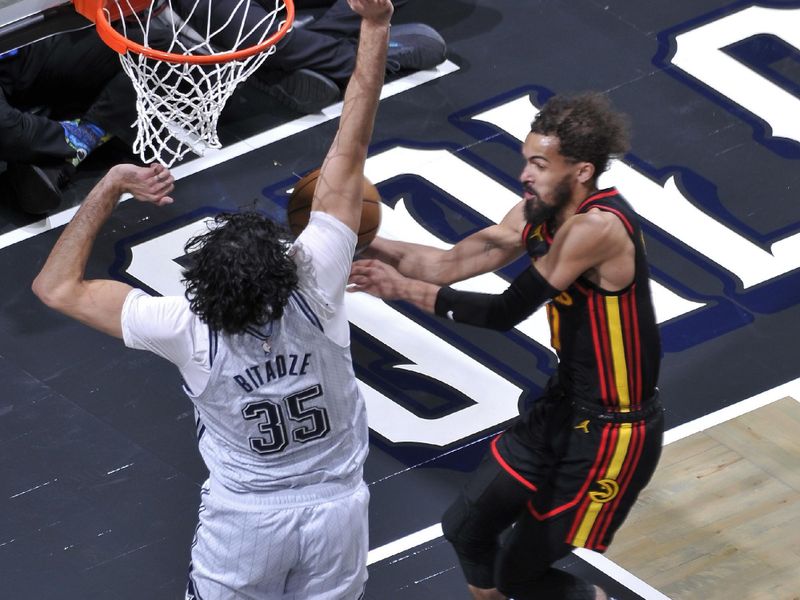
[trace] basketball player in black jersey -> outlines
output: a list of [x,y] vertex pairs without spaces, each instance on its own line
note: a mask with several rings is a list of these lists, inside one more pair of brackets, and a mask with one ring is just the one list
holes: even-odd
[[[443,531],[457,553],[474,599],[516,599],[605,598],[605,592],[551,566],[577,546],[603,552],[656,467],[662,443],[663,419],[656,388],[661,354],[660,339],[652,305],[646,256],[637,216],[615,188],[597,190],[597,177],[607,169],[610,158],[627,150],[627,121],[599,93],[550,99],[536,117],[521,150],[525,163],[522,172],[523,199],[500,223],[469,236],[447,251],[378,238],[369,251],[372,258],[355,262],[350,279],[352,287],[389,300],[401,299],[450,320],[503,330],[513,327],[545,303],[559,365],[542,396],[491,443],[491,451],[442,520]],[[446,284],[500,268],[527,251],[532,264],[500,295],[455,291]],[[500,534],[514,526],[500,543]]]

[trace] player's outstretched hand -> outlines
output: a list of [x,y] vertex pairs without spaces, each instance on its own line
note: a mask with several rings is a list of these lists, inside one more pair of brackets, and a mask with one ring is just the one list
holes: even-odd
[[153,203],[158,206],[170,204],[174,201],[169,194],[174,190],[174,177],[167,168],[156,163],[145,167],[140,167],[129,164],[116,165],[110,169],[108,175],[121,193],[130,193],[136,200]]
[[394,8],[391,0],[348,0],[348,4],[352,10],[361,16],[364,20],[385,23],[389,22],[393,13]]
[[349,292],[362,291],[386,300],[400,299],[400,293],[407,282],[407,278],[402,275],[393,267],[379,260],[370,259],[355,261],[352,266],[347,288]]

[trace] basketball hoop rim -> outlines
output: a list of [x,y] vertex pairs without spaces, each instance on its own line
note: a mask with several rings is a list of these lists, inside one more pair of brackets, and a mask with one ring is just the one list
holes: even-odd
[[97,9],[94,21],[99,35],[106,44],[118,53],[134,52],[154,59],[170,63],[207,65],[242,60],[265,51],[282,39],[291,28],[294,22],[295,14],[293,0],[283,0],[286,11],[286,18],[280,28],[268,38],[259,44],[241,50],[208,55],[181,55],[149,48],[127,38],[114,29],[108,19],[101,2]]

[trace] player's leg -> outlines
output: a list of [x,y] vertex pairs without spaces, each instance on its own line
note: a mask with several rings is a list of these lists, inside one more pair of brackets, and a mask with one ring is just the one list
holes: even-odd
[[361,481],[356,489],[346,494],[303,509],[303,519],[300,525],[301,557],[299,565],[290,572],[287,578],[284,593],[285,598],[328,598],[340,600],[357,600],[362,597],[367,577],[368,533],[368,509],[369,493],[366,485]]
[[455,550],[473,597],[477,599],[487,599],[502,598],[495,589],[495,563],[500,547],[500,536],[521,514],[532,492],[502,469],[491,454],[485,458],[454,503],[446,511],[442,520],[443,533]]
[[300,553],[297,532],[301,526],[302,513],[296,508],[267,506],[263,503],[248,503],[243,494],[241,503],[231,498],[232,494],[215,488],[207,482],[202,489],[199,521],[191,551],[191,568],[186,599],[214,600],[261,597],[278,599],[282,596],[287,574],[296,564]]
[[39,103],[51,105],[66,116],[80,116],[100,93],[107,83],[116,75],[122,72],[119,55],[101,40],[94,28],[62,34],[54,37],[47,57],[42,65],[39,76],[30,91],[31,99]]
[[[552,568],[553,563],[569,553],[574,545],[604,552],[616,530],[623,522],[638,493],[651,477],[660,452],[663,423],[660,408],[655,404],[645,420],[625,422],[622,416],[615,418],[570,409],[553,415],[545,429],[552,439],[568,440],[547,482],[532,498],[532,502],[509,535],[498,556],[496,578],[499,591],[518,600],[549,598],[563,598],[569,600],[594,600],[604,598],[605,593],[595,586],[565,572]],[[612,455],[622,476],[611,479],[611,472],[601,469]]]
[[540,521],[526,511],[515,524],[498,555],[495,574],[498,589],[506,596],[519,600],[538,600],[542,598],[557,598],[565,600],[597,600],[597,591],[595,586],[561,570],[552,567],[553,563],[571,553],[572,546],[564,542],[572,522],[571,518],[557,517]]
[[[0,104],[0,160],[9,161],[7,177],[12,202],[23,211],[34,214],[41,214],[57,208],[61,201],[61,189],[66,186],[78,163],[109,137],[101,125],[84,117],[83,113],[110,80],[117,75],[124,78],[117,54],[102,42],[92,28],[55,36],[22,49],[12,62],[5,61],[5,67],[16,67],[18,73],[11,85],[3,84],[5,95]],[[133,88],[126,102],[133,116]]]
[[[0,145],[0,159],[28,163],[44,164],[48,161],[64,161],[76,158],[76,150],[69,143],[59,118],[78,115],[89,106],[92,100],[115,74],[121,72],[118,56],[100,41],[94,30],[84,30],[53,37],[21,49],[19,55],[4,61],[4,67],[13,76],[13,81],[3,84],[4,98],[0,129],[2,133]],[[47,116],[34,111],[38,107],[47,107]]]

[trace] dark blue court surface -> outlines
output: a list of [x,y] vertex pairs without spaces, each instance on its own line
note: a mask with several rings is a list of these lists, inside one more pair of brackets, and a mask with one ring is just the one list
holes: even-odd
[[[384,227],[400,235],[452,242],[502,216],[518,196],[519,142],[536,110],[551,94],[601,89],[632,118],[633,148],[600,182],[618,186],[643,215],[665,352],[660,386],[670,428],[800,377],[795,348],[800,320],[800,132],[771,111],[769,99],[779,99],[797,122],[800,109],[800,51],[781,37],[781,16],[800,12],[800,2],[732,2],[699,0],[651,3],[628,0],[439,0],[413,0],[395,16],[397,22],[423,21],[437,28],[448,42],[448,63],[433,72],[393,82],[395,93],[381,102],[368,171],[384,198]],[[38,224],[2,205],[0,209],[0,381],[0,597],[12,599],[170,599],[182,597],[204,468],[197,453],[191,407],[172,366],[50,312],[35,299],[29,287],[68,217]],[[355,369],[367,393],[372,442],[365,475],[371,489],[371,549],[412,536],[403,548],[370,564],[369,600],[436,600],[468,597],[452,548],[439,536],[415,542],[413,535],[434,526],[486,449],[489,437],[502,429],[528,395],[538,394],[556,362],[535,324],[502,335],[444,323],[403,306],[351,299]],[[128,201],[119,207],[97,241],[88,276],[113,276],[162,294],[174,289],[182,228],[218,210],[250,206],[282,219],[288,187],[321,162],[336,128],[335,113],[301,120],[296,133],[274,129],[296,117],[245,85],[232,100],[221,122],[221,138],[235,154],[197,159],[178,166],[174,205],[159,209]],[[616,599],[664,598],[644,583],[632,591],[578,557],[559,565],[599,583]],[[68,195],[76,204],[109,161],[125,153],[112,144],[83,168]],[[692,40],[693,32],[723,45],[715,48]],[[507,280],[520,270],[517,264],[499,274]],[[722,70],[734,78],[726,83],[714,77]],[[762,11],[732,20],[755,5]],[[253,136],[270,129],[275,135],[267,140]]]

